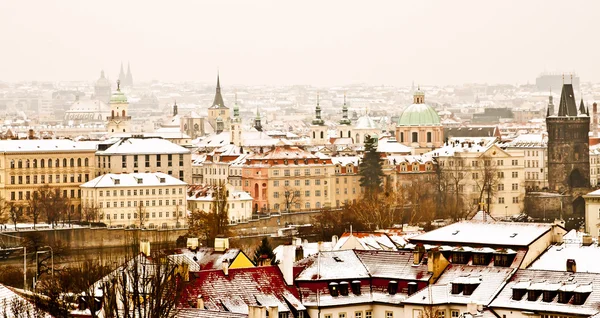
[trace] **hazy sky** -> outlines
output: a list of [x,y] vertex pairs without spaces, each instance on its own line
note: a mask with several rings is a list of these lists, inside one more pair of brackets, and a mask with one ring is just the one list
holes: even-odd
[[156,1],[6,0],[0,2],[0,80],[95,80],[103,68],[111,79],[116,79],[121,61],[131,63],[134,80],[213,81],[218,68],[224,84],[291,84],[342,85],[356,83],[408,85],[413,81],[425,84],[459,84],[467,82],[512,83],[533,82],[539,73],[545,71],[577,71],[583,81],[600,81],[598,40],[600,1],[399,1],[199,1]]

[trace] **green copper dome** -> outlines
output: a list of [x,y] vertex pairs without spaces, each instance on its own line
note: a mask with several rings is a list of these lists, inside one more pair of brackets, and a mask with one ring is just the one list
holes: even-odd
[[440,118],[436,111],[429,106],[422,103],[413,104],[406,108],[402,113],[398,121],[398,126],[435,126],[440,125]]
[[126,103],[128,102],[126,97],[124,93],[119,90],[118,90],[112,94],[110,101],[111,105],[113,103]]

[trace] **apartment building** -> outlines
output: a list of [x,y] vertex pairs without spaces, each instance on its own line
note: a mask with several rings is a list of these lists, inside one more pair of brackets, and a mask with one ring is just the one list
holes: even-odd
[[96,154],[96,176],[111,173],[149,173],[158,172],[165,173],[187,183],[192,183],[192,166],[191,154],[189,150],[164,139],[158,138],[148,138],[140,136],[139,137],[123,138],[113,138],[99,144]]
[[81,212],[81,196],[79,185],[90,180],[95,174],[95,162],[96,142],[77,142],[69,140],[0,140],[0,195],[7,200],[25,203],[41,186],[48,185],[61,189],[63,196],[69,199],[71,212]]
[[333,201],[335,207],[340,207],[346,204],[354,202],[360,198],[363,192],[359,182],[360,176],[358,173],[358,166],[360,158],[356,156],[350,156],[348,157],[332,157],[331,159],[334,166],[334,175],[332,176],[333,198],[332,203]]
[[522,134],[509,142],[501,144],[499,145],[509,153],[521,154],[525,155],[523,159],[525,187],[528,191],[540,191],[548,187],[548,172],[547,168],[548,163],[547,156],[547,136],[544,134]]
[[[252,203],[253,199],[248,192],[236,190],[235,187],[230,184],[224,184],[227,197],[227,202],[228,216],[231,224],[242,222],[246,222],[252,218]],[[218,186],[212,185],[192,185],[188,187],[187,198],[187,206],[189,211],[197,211],[212,212],[213,206],[216,200],[214,194]]]
[[496,137],[484,137],[480,138],[452,138],[442,147],[427,154],[437,159],[441,172],[458,183],[458,189],[470,211],[474,211],[484,208],[494,217],[503,217],[521,213],[525,194],[525,183],[524,156],[523,152],[508,152],[499,147]]
[[98,209],[99,219],[109,226],[114,227],[167,228],[180,227],[186,224],[186,193],[187,183],[164,173],[125,173],[121,174],[107,173],[81,185],[82,195],[82,204],[86,207],[93,207]]

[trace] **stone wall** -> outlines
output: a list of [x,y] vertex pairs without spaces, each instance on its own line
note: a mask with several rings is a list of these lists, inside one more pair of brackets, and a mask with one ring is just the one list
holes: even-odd
[[43,236],[48,245],[59,241],[68,245],[72,249],[80,249],[110,247],[118,247],[129,246],[134,242],[140,240],[147,240],[153,243],[175,242],[179,236],[185,235],[188,229],[168,230],[110,229],[108,228],[71,228],[69,229],[62,229],[34,230],[11,232],[1,232],[0,234],[7,234],[11,236],[0,235],[1,241],[5,247],[21,246],[23,240],[16,238],[26,236],[31,233],[37,233]]

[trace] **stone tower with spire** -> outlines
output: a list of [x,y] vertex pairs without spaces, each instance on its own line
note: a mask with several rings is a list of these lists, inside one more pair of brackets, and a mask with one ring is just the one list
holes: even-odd
[[351,123],[352,123],[349,117],[348,116],[348,109],[346,101],[346,95],[344,92],[344,100],[342,110],[342,118],[339,122],[338,131],[339,138],[351,138],[351,129],[352,131]]
[[311,139],[314,145],[323,145],[327,143],[328,139],[328,135],[327,126],[326,127],[324,121],[322,118],[319,96],[317,93],[317,101],[315,109],[315,116],[312,121],[310,129]]
[[553,101],[553,97],[550,91],[548,106],[547,115],[547,116],[551,116],[555,114],[555,111]]
[[558,112],[556,116],[549,111],[549,115],[546,120],[548,135],[548,180],[550,190],[562,192],[567,191],[571,191],[575,188],[590,188],[589,137],[590,118],[583,104],[582,100],[578,111],[572,84],[563,84]]
[[[231,122],[230,116],[230,112],[229,108],[225,106],[223,98],[221,93],[220,78],[218,73],[217,78],[216,92],[213,103],[208,109],[208,123],[212,126],[214,131],[220,130],[223,131],[229,131]],[[217,122],[221,123],[217,128]]]
[[242,129],[241,124],[242,122],[239,113],[239,108],[237,98],[237,94],[236,92],[235,97],[233,112],[233,118],[231,124],[231,144],[235,145],[236,146],[242,146]]
[[126,80],[126,75],[123,68],[123,63],[121,62],[120,70],[118,79],[121,84],[122,85]]
[[119,133],[127,133],[131,132],[131,118],[128,112],[128,102],[125,94],[121,91],[120,82],[118,79],[117,84],[117,89],[112,95],[110,99],[110,105],[111,113],[107,120],[107,129],[110,134]]
[[257,106],[256,116],[254,120],[254,128],[258,131],[263,131],[262,123],[261,122],[261,118],[258,107]]
[[125,81],[124,85],[127,87],[133,87],[133,78],[129,62],[128,61],[127,73],[125,77]]

